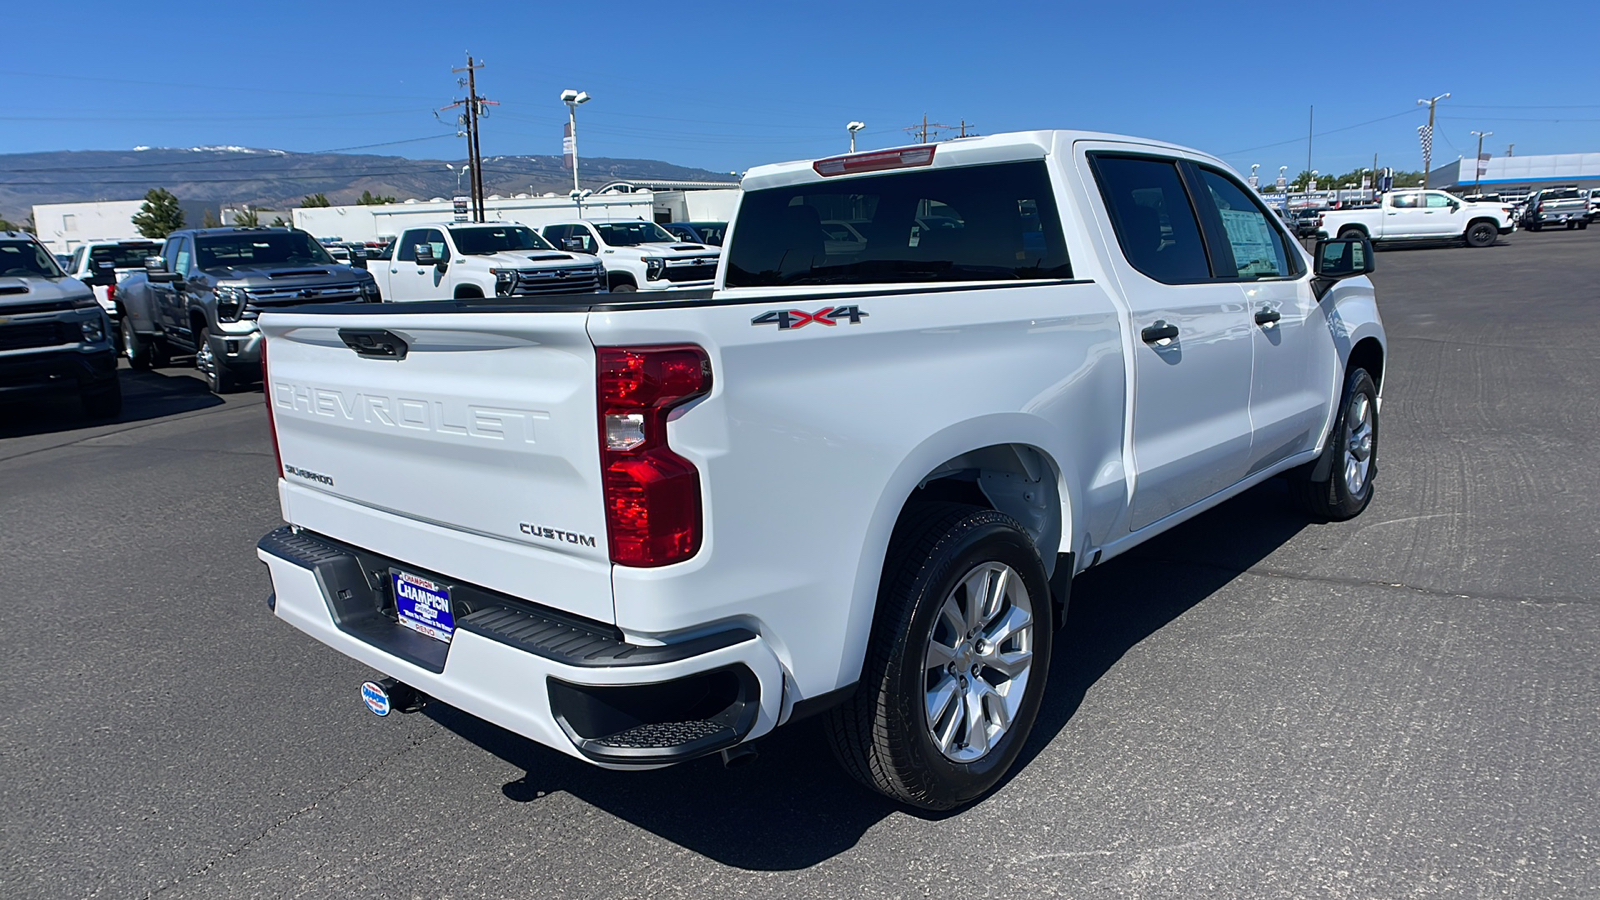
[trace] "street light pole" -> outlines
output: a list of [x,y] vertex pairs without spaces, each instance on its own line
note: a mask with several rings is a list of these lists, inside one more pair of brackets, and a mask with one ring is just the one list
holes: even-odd
[[856,152],[856,134],[861,130],[865,128],[865,123],[858,121],[851,121],[847,126],[850,138],[850,153]]
[[1474,194],[1479,194],[1481,190],[1482,158],[1482,150],[1484,138],[1493,134],[1493,132],[1488,132],[1472,131],[1471,133],[1478,137],[1478,147],[1477,156],[1475,159],[1475,181]]
[[587,102],[591,99],[587,93],[573,90],[564,90],[559,98],[569,106],[569,126],[567,138],[570,142],[569,147],[571,151],[574,187],[573,193],[575,200],[580,192],[579,175],[579,160],[577,146],[575,118],[577,106]]
[[1429,119],[1427,127],[1427,139],[1424,143],[1424,167],[1422,189],[1427,190],[1429,179],[1429,169],[1431,165],[1431,146],[1435,117],[1435,107],[1439,101],[1450,98],[1451,94],[1447,92],[1429,99],[1421,99],[1417,101],[1418,105],[1426,105],[1429,109]]

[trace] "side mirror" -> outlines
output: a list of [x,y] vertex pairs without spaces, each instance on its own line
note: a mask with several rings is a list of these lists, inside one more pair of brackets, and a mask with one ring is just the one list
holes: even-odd
[[431,244],[424,243],[415,245],[414,249],[415,253],[415,261],[417,265],[424,266],[435,265],[437,261],[432,250]]
[[1337,280],[1370,273],[1375,269],[1372,245],[1366,237],[1354,239],[1319,239],[1315,245],[1315,275],[1312,285],[1319,301]]
[[145,269],[147,280],[153,283],[172,283],[178,281],[178,276],[174,273],[167,270],[165,260],[159,256],[152,256],[145,259]]

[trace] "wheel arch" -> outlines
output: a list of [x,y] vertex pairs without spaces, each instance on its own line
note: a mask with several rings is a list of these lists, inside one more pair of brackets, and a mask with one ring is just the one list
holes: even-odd
[[637,288],[638,282],[632,273],[624,271],[608,271],[606,274],[608,289],[615,289],[616,285],[623,284],[631,285]]
[[479,286],[474,284],[460,284],[455,287],[453,294],[453,299],[481,299],[486,296],[483,289]]
[[1348,222],[1338,226],[1334,233],[1334,238],[1340,234],[1349,231],[1357,231],[1370,240],[1371,236],[1370,230],[1365,224],[1358,222]]
[[1359,339],[1351,349],[1345,365],[1346,373],[1354,368],[1364,368],[1371,376],[1375,385],[1379,387],[1381,391],[1385,358],[1385,348],[1376,336],[1368,335]]
[[[876,611],[878,594],[891,535],[909,507],[924,500],[953,500],[1004,512],[1018,520],[1036,543],[1045,571],[1055,585],[1060,554],[1075,544],[1074,529],[1080,515],[1078,491],[1066,483],[1067,466],[1043,448],[1062,444],[1043,421],[1020,413],[982,417],[931,435],[909,453],[883,487],[864,538],[845,632],[839,684],[851,684],[859,677]],[[1068,580],[1073,574],[1070,570],[1059,573]],[[1058,603],[1065,595],[1053,592]]]

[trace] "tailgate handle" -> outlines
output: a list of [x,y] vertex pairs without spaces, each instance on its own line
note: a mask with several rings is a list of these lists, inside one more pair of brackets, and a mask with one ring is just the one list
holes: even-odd
[[402,338],[386,330],[376,330],[343,328],[338,331],[339,336],[347,346],[360,356],[366,358],[400,360],[406,357],[409,347]]

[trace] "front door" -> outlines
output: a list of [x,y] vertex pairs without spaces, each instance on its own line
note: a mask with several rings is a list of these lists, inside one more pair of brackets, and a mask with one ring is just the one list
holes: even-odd
[[1191,186],[1176,159],[1102,151],[1091,153],[1092,167],[1121,252],[1108,254],[1129,306],[1134,374],[1131,444],[1133,479],[1129,528],[1137,531],[1238,482],[1245,474],[1252,436],[1248,408],[1251,383],[1252,324],[1237,282],[1214,278],[1191,195]]
[[1221,268],[1235,270],[1252,326],[1253,359],[1249,406],[1252,434],[1247,473],[1263,470],[1297,453],[1314,447],[1327,418],[1334,388],[1338,383],[1338,362],[1325,313],[1312,292],[1303,259],[1272,215],[1250,190],[1223,171],[1202,166],[1197,169],[1206,189],[1201,210],[1203,218],[1211,218]]
[[416,249],[419,244],[429,244],[436,260],[448,263],[449,249],[441,231],[437,229],[413,229],[402,233],[389,264],[391,296],[386,299],[397,302],[448,299],[451,294],[444,272],[436,265],[421,265],[416,262]]

